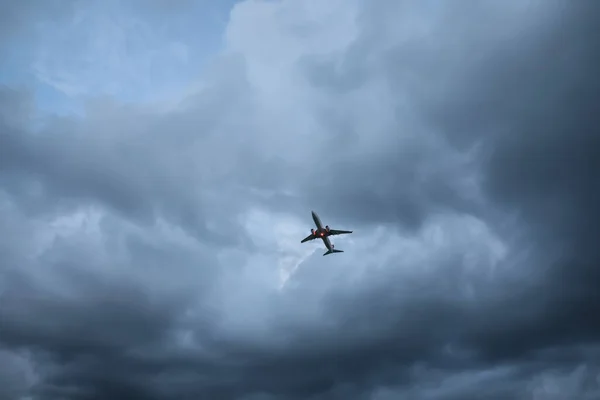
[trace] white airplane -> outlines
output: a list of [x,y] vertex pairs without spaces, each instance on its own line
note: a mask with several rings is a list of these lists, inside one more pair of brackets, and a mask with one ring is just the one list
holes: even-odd
[[349,234],[353,232],[351,231],[338,230],[330,229],[327,225],[323,228],[321,221],[317,214],[312,210],[312,217],[316,225],[317,229],[311,229],[311,234],[302,240],[301,243],[320,238],[322,239],[328,251],[323,254],[323,256],[330,254],[335,253],[343,252],[343,250],[336,250],[333,244],[329,241],[329,236],[344,234]]

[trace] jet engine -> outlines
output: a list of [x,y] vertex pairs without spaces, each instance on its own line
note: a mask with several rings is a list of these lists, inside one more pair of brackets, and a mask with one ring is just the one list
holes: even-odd
[[311,234],[314,235],[315,233],[314,229],[311,229]]
[[329,226],[326,226],[325,228],[328,233],[330,230]]
[[332,249],[336,248],[335,247],[335,245],[333,244],[331,244]]

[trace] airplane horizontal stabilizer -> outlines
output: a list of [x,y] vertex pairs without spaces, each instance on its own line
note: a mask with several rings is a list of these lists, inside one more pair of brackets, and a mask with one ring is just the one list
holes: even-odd
[[340,253],[344,251],[342,250],[332,249],[334,250],[329,250],[323,254],[323,256],[328,255],[334,253]]

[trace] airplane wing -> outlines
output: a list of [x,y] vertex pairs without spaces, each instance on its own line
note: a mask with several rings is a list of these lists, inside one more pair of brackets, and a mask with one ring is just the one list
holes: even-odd
[[342,230],[338,230],[330,229],[329,231],[329,235],[333,235],[348,234],[352,233],[353,231]]
[[304,243],[308,241],[316,239],[316,236],[312,234],[311,234],[305,238],[300,242],[303,243]]

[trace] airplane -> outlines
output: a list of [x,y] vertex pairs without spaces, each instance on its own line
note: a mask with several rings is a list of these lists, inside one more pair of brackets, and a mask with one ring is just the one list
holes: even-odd
[[338,230],[330,229],[327,225],[323,228],[321,221],[317,214],[312,210],[312,218],[316,225],[317,229],[311,229],[311,234],[302,240],[301,243],[320,238],[322,239],[327,249],[323,256],[334,253],[339,253],[344,251],[335,249],[333,244],[329,241],[329,236],[344,234],[349,234],[353,231]]

